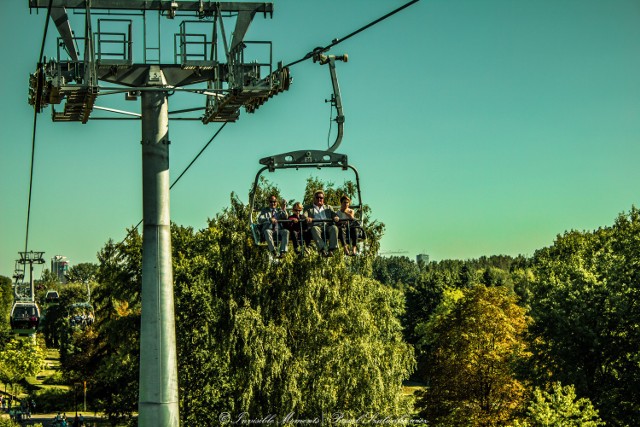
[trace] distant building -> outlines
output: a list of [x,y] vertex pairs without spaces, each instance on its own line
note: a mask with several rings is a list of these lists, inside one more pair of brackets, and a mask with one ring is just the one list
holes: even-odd
[[417,264],[422,262],[425,266],[426,265],[429,263],[429,255],[427,254],[418,254],[416,257]]
[[51,260],[51,272],[56,275],[61,283],[67,283],[66,275],[68,271],[69,265],[69,261],[66,257],[59,255],[55,255]]

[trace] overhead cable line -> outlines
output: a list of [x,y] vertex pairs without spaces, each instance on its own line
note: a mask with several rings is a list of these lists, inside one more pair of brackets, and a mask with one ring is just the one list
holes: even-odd
[[[30,165],[30,174],[29,183],[28,200],[26,226],[25,241],[24,252],[27,253],[29,236],[30,220],[30,214],[32,194],[33,182],[35,151],[36,138],[38,109],[39,102],[36,102],[34,106],[34,112],[32,132],[31,160]],[[38,73],[42,73],[42,64],[46,39],[53,1],[54,0],[49,0],[43,36],[38,61]],[[38,76],[37,78],[42,78],[42,76]],[[36,96],[40,96],[40,94],[36,94]]]
[[[169,189],[170,190],[174,187],[183,176],[197,160],[203,153],[218,135],[224,128],[228,122],[224,122],[220,128],[216,132],[203,147],[187,166],[174,181],[170,186]],[[142,218],[120,243],[123,244],[139,226],[144,222]]]
[[228,122],[224,122],[223,124],[210,139],[200,151],[189,164],[181,173],[171,185],[169,188],[171,190],[195,162],[202,154],[208,147],[211,143],[218,135],[224,128]]
[[334,46],[371,27],[395,14],[419,1],[420,0],[412,0],[398,8],[377,19],[353,32],[342,38],[333,39],[332,43],[324,47],[317,47],[312,51],[308,53],[302,58],[286,65],[283,67],[290,67],[306,60],[313,58],[316,54],[328,51]]

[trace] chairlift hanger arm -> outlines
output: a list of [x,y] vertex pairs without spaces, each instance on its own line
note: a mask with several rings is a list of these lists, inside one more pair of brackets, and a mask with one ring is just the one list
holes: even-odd
[[66,50],[70,57],[74,61],[78,61],[79,55],[77,44],[75,40],[69,22],[65,7],[52,7],[51,12],[51,17],[56,26],[64,44]]
[[327,151],[332,152],[336,150],[340,145],[343,135],[344,123],[345,119],[342,106],[341,95],[335,67],[335,60],[347,62],[348,58],[347,54],[338,56],[332,55],[317,54],[313,57],[314,62],[319,62],[321,65],[328,64],[332,82],[333,94],[330,101],[336,108],[336,116],[335,121],[337,122],[338,128],[336,139],[331,147],[329,147]]

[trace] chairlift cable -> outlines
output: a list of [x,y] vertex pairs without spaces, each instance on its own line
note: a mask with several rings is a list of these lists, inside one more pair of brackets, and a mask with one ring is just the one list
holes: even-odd
[[188,170],[203,153],[208,147],[211,143],[224,128],[228,122],[224,122],[223,124],[209,140],[200,151],[193,159],[189,164],[181,173],[170,186],[169,189],[171,190]]
[[333,42],[325,47],[319,47],[308,53],[302,58],[286,65],[283,67],[290,67],[311,58],[316,54],[328,51],[332,47],[373,26],[395,14],[419,1],[420,0],[412,0],[407,3],[392,11],[377,19],[342,38],[338,38],[332,41]]
[[[169,189],[170,191],[203,153],[218,135],[224,128],[228,122],[224,122],[222,125],[209,140],[187,166],[174,181],[170,186]],[[130,236],[143,222],[142,218],[120,243],[123,244]]]
[[[37,103],[34,107],[34,112],[32,132],[32,141],[31,152],[30,171],[27,212],[25,240],[24,251],[26,254],[28,247],[29,232],[30,222],[30,215],[32,195],[35,152],[37,124],[38,106]],[[38,69],[40,70],[43,58],[46,39],[52,6],[54,0],[49,0],[44,30],[38,62]]]

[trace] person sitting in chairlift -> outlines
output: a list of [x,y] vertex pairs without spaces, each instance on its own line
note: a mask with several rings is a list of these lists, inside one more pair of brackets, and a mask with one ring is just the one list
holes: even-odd
[[[329,256],[338,248],[338,229],[337,225],[339,218],[330,206],[324,204],[324,192],[318,189],[314,194],[314,199],[312,204],[305,207],[304,212],[307,222],[310,227],[310,232],[312,237],[316,243],[317,249],[325,256]],[[326,244],[324,239],[328,239],[330,244]],[[333,222],[325,221],[332,220]]]
[[[289,235],[289,230],[282,226],[278,221],[287,219],[286,202],[282,200],[282,208],[278,206],[278,199],[274,194],[268,197],[268,206],[262,209],[258,217],[258,222],[261,226],[261,232],[267,244],[269,251],[276,257],[283,257],[287,250]],[[280,242],[279,249],[279,255],[275,247],[273,235],[275,233]]]
[[351,199],[345,195],[340,198],[341,206],[340,208],[336,213],[340,220],[338,225],[339,229],[339,239],[343,246],[344,252],[346,256],[357,255],[358,251],[357,242],[357,232],[358,225],[355,216],[355,212],[350,206]]
[[293,206],[292,211],[288,218],[290,222],[286,224],[288,230],[294,246],[294,251],[299,252],[302,246],[309,243],[306,240],[303,242],[304,235],[306,230],[306,217],[302,213],[303,207],[300,202],[296,202]]

